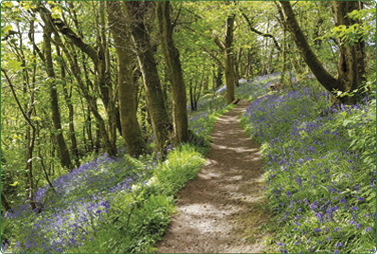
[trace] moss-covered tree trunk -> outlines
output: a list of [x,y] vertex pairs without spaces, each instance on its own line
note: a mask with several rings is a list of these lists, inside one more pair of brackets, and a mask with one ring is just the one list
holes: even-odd
[[[288,1],[280,1],[280,5],[284,16],[284,20],[302,56],[306,63],[318,80],[328,91],[333,93],[337,90],[343,92],[351,92],[359,87],[364,79],[365,72],[364,57],[364,48],[363,44],[360,40],[354,43],[354,45],[346,44],[339,46],[338,65],[338,79],[334,78],[323,66],[311,48],[299,25],[294,13],[292,7]],[[358,22],[347,17],[346,14],[358,9],[358,2],[354,1],[335,1],[333,3],[334,17],[336,25],[343,25],[350,26]],[[355,104],[361,97],[360,91],[357,91],[353,97],[346,96],[338,98],[339,102],[347,104]]]
[[132,1],[125,1],[123,3],[127,13],[129,20],[132,40],[136,51],[137,57],[142,74],[145,87],[146,98],[154,132],[157,149],[163,154],[165,149],[164,149],[169,141],[169,134],[173,128],[171,123],[169,120],[164,101],[163,94],[157,69],[156,62],[154,58],[154,52],[150,40],[150,36],[147,31],[149,31],[144,23],[147,12],[151,11],[151,9],[154,3],[145,1],[146,2]]
[[170,80],[172,93],[172,106],[173,120],[174,138],[174,142],[176,145],[180,143],[188,140],[188,125],[187,108],[186,89],[183,77],[183,75],[179,58],[179,50],[175,47],[173,39],[173,31],[172,22],[170,16],[170,1],[158,1],[157,4],[157,15],[159,24],[160,36],[163,52],[168,68],[168,75]]
[[138,157],[146,151],[146,145],[143,139],[141,130],[136,116],[135,95],[135,87],[133,73],[132,53],[130,48],[126,46],[129,41],[127,34],[127,29],[122,10],[122,6],[120,2],[106,2],[109,25],[114,41],[117,57],[118,92],[119,106],[119,111],[121,124],[122,136],[126,144],[127,150],[130,156]]
[[69,117],[69,134],[71,142],[71,151],[77,166],[79,165],[79,153],[77,145],[77,140],[75,132],[74,117],[74,109],[73,104],[71,99],[72,97],[72,88],[71,86],[71,91],[69,94],[66,82],[65,68],[65,63],[60,53],[60,49],[58,45],[56,47],[57,54],[60,60],[59,61],[60,66],[61,70],[61,76],[63,88],[63,92],[66,103],[68,109]]
[[[98,111],[98,108],[96,102],[96,98],[89,94],[89,87],[83,81],[80,74],[80,69],[76,60],[64,45],[61,41],[58,33],[55,33],[55,39],[57,43],[61,45],[63,51],[66,56],[71,67],[71,71],[73,75],[77,82],[78,86],[82,92],[83,96],[87,102],[90,112],[88,112],[89,116],[91,111],[97,122],[97,126],[98,128],[97,132],[102,140],[104,147],[106,153],[110,156],[115,156],[117,152],[115,145],[112,144],[108,135],[105,122],[102,117]],[[97,153],[99,148],[99,136],[96,141],[96,147]],[[93,145],[93,140],[92,143]]]
[[45,24],[43,36],[44,54],[46,66],[46,72],[49,79],[48,81],[50,94],[51,110],[51,114],[53,123],[55,130],[55,134],[59,151],[61,165],[69,169],[74,168],[71,162],[70,155],[66,143],[64,139],[60,116],[58,101],[58,96],[56,80],[52,58],[51,40],[52,28],[48,20],[42,15]]
[[[109,104],[106,100],[112,101],[113,105],[115,105],[109,96],[114,94],[109,90],[111,87],[110,79],[105,76],[109,77],[109,73],[106,74],[106,62],[103,60],[105,56],[104,53],[98,51],[93,47],[83,41],[82,37],[77,35],[74,31],[59,18],[53,19],[51,16],[51,11],[46,8],[41,2],[39,5],[39,11],[49,24],[53,24],[55,27],[54,32],[55,36],[59,37],[57,31],[58,31],[65,35],[70,41],[72,43],[88,56],[93,62],[97,74],[96,83],[100,88],[101,94],[101,98],[104,102],[110,123],[111,130],[114,130],[109,137],[104,120],[97,111],[95,98],[90,95],[87,87],[83,84],[81,80],[80,73],[73,69],[78,68],[77,64],[71,58],[70,63],[71,66],[75,65],[77,67],[70,70],[77,72],[75,78],[80,80],[78,83],[89,105],[92,112],[98,123],[100,135],[104,144],[106,153],[110,156],[115,156],[117,152],[115,145],[115,134],[116,122],[112,119],[115,119],[114,112],[115,106],[110,107],[112,110],[107,109]],[[67,50],[63,46],[64,53],[68,56]]]
[[[365,56],[364,47],[364,41],[359,40],[354,43],[339,43],[338,60],[337,68],[338,74],[339,90],[344,92],[348,91],[352,91],[359,88],[361,84],[365,79],[365,65],[364,60]],[[332,2],[334,13],[335,26],[343,25],[349,27],[357,23],[358,21],[348,17],[346,15],[354,10],[359,10],[359,1],[336,1]],[[356,95],[352,97],[348,97],[348,96],[341,98],[342,102],[348,104],[355,104],[360,98],[360,94],[356,93]]]

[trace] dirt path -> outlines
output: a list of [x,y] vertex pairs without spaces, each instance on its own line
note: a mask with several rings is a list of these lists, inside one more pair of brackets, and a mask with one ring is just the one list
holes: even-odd
[[212,135],[212,146],[206,163],[198,175],[197,179],[189,183],[179,192],[178,213],[173,217],[167,233],[157,247],[159,253],[263,253],[262,238],[267,235],[259,227],[264,223],[268,221],[269,215],[267,211],[263,210],[263,177],[260,169],[263,164],[262,157],[256,144],[249,138],[245,136],[244,131],[240,126],[240,117],[250,103],[242,100],[237,107],[220,117],[216,123]]

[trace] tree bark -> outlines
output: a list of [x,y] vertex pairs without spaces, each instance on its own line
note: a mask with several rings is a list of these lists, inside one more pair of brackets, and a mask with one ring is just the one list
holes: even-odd
[[[33,211],[36,208],[34,192],[33,170],[32,166],[33,152],[35,143],[36,133],[36,129],[30,117],[24,110],[20,102],[19,101],[11,81],[5,70],[1,68],[1,70],[3,73],[10,87],[15,100],[23,116],[32,130],[32,134],[29,141],[27,148],[27,161],[25,166],[25,170],[27,173],[28,178],[29,182],[27,183],[28,189],[26,192],[30,201],[30,205]],[[34,103],[33,99],[34,97],[34,92],[32,92],[31,95],[31,103]]]
[[[318,80],[329,92],[333,93],[337,90],[344,92],[351,92],[359,87],[364,79],[365,70],[364,61],[364,50],[363,43],[359,40],[354,45],[344,44],[339,46],[338,67],[338,78],[336,79],[325,69],[309,45],[301,29],[293,12],[292,7],[289,2],[284,1],[280,1],[280,5],[282,9],[284,20],[287,25],[298,48],[306,63]],[[347,17],[346,14],[358,8],[358,3],[354,1],[338,1],[333,2],[334,16],[336,25],[344,25],[349,26],[357,22]],[[356,103],[360,97],[360,92],[356,92],[355,96],[346,96],[338,98],[341,103],[350,104]]]
[[66,103],[68,108],[69,118],[69,134],[71,142],[71,146],[72,154],[76,162],[76,165],[79,166],[79,154],[77,145],[77,141],[75,132],[74,119],[74,110],[73,105],[71,100],[72,96],[72,90],[70,95],[67,88],[65,70],[65,64],[61,54],[60,53],[60,49],[58,45],[56,47],[58,57],[60,57],[60,61],[61,75],[63,87],[63,92]]
[[217,36],[215,38],[215,43],[224,51],[225,67],[226,89],[227,91],[227,103],[230,104],[234,101],[235,97],[235,96],[234,88],[235,84],[234,57],[232,47],[233,39],[233,35],[235,15],[234,15],[227,17],[226,24],[225,39],[225,43],[221,42]]
[[[339,90],[344,92],[348,91],[352,91],[358,88],[365,79],[365,65],[364,60],[365,56],[364,47],[364,41],[359,40],[352,45],[350,43],[344,42],[340,43],[339,39],[338,62],[337,66],[338,74],[338,80],[340,84]],[[345,16],[354,10],[359,10],[359,1],[333,1],[335,26],[343,25],[347,27],[351,26],[357,23],[358,21]],[[361,95],[360,93],[356,93],[356,95],[352,97],[344,96],[342,102],[348,104],[354,104],[360,99]]]
[[[112,115],[114,111],[113,110],[113,101],[108,97],[113,94],[107,90],[111,88],[111,83],[105,83],[110,81],[106,77],[106,65],[104,60],[105,56],[90,45],[84,42],[81,37],[76,34],[72,29],[59,18],[52,20],[51,13],[43,4],[39,4],[39,10],[42,16],[49,22],[50,22],[76,46],[91,58],[98,76],[97,77],[97,82],[101,92],[101,98],[105,106],[107,114],[108,114],[110,131],[114,130],[115,126],[115,119]],[[116,156],[115,138],[114,131],[110,133],[110,138],[107,132],[105,123],[96,109],[96,103],[89,94],[87,89],[82,82],[79,85],[87,99],[91,109],[94,116],[98,122],[100,129],[101,137],[104,144],[106,153],[110,156]],[[76,79],[78,74],[76,71]],[[112,103],[109,103],[110,100]]]
[[119,109],[121,124],[122,135],[125,141],[129,156],[138,157],[144,153],[147,149],[146,145],[143,138],[136,114],[135,97],[135,87],[133,74],[132,53],[130,49],[125,45],[128,41],[126,22],[122,18],[123,15],[122,10],[122,6],[120,2],[107,2],[107,10],[109,22],[109,26],[112,34],[117,55],[118,92],[119,104]]
[[286,78],[285,78],[287,62],[287,44],[286,35],[286,31],[284,28],[283,34],[282,51],[282,65],[280,79],[280,83],[283,85],[285,85],[285,82]]
[[[115,156],[117,152],[115,145],[112,144],[109,138],[106,128],[105,122],[100,114],[99,114],[97,106],[96,98],[90,95],[88,88],[84,83],[81,78],[80,73],[80,69],[76,61],[72,58],[70,53],[61,41],[59,36],[56,32],[55,39],[62,48],[63,51],[67,57],[68,61],[70,64],[72,73],[75,78],[80,89],[81,90],[90,110],[98,123],[98,127],[100,135],[104,144],[106,153],[110,156]],[[97,144],[96,149],[98,150],[100,144]],[[99,141],[99,139],[96,140]]]
[[45,24],[43,30],[43,34],[44,54],[46,62],[46,71],[49,78],[48,82],[49,86],[51,102],[51,114],[55,130],[55,134],[59,150],[61,164],[68,169],[72,169],[73,167],[70,157],[69,152],[64,139],[63,132],[61,125],[60,112],[58,102],[58,97],[56,79],[52,58],[51,40],[52,28],[49,20],[45,18],[45,15],[41,13],[41,16]]
[[280,1],[284,18],[284,22],[286,23],[299,50],[304,59],[307,64],[319,81],[328,91],[332,92],[339,87],[336,79],[324,68],[322,64],[309,45],[307,40],[300,27],[289,2]]
[[157,15],[159,23],[160,37],[162,43],[162,47],[168,68],[168,74],[169,74],[172,92],[172,108],[173,118],[174,140],[175,145],[188,140],[188,121],[187,112],[186,89],[183,77],[183,75],[179,58],[179,50],[175,47],[173,39],[173,30],[170,15],[170,1],[160,1],[156,2],[157,6]]
[[104,103],[108,119],[108,123],[107,127],[109,140],[114,148],[116,145],[116,137],[117,139],[116,130],[116,116],[115,107],[116,95],[113,90],[111,76],[110,64],[109,59],[109,49],[106,37],[105,28],[105,7],[103,1],[99,1],[100,30],[98,36],[98,43],[99,47],[98,54],[98,84],[100,88],[101,94],[101,98]]
[[130,21],[131,35],[136,51],[139,64],[142,74],[144,82],[147,101],[148,106],[154,132],[157,148],[161,155],[165,153],[164,149],[169,141],[169,134],[172,130],[172,125],[169,120],[165,106],[164,100],[155,60],[153,55],[154,51],[150,42],[150,37],[147,31],[146,26],[144,23],[144,19],[147,12],[152,4],[151,2],[125,1],[123,3]]

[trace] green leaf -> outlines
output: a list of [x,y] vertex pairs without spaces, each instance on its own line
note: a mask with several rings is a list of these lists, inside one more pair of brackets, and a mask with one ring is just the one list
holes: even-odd
[[12,2],[10,1],[6,1],[2,3],[2,8],[12,8],[14,6]]
[[11,60],[9,61],[8,62],[8,67],[9,69],[14,71],[16,72],[20,70],[21,68],[21,66],[22,64],[16,60]]
[[11,30],[13,29],[12,25],[8,24],[10,25],[8,25],[1,29],[3,31],[1,32],[7,33]]
[[60,18],[60,14],[56,13],[54,13],[50,16],[54,19],[56,19]]

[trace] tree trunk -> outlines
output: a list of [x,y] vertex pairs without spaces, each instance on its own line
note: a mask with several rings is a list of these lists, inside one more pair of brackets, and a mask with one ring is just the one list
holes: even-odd
[[73,105],[71,100],[72,94],[70,95],[67,88],[65,72],[65,66],[64,61],[60,53],[60,49],[59,46],[56,46],[57,54],[60,59],[61,75],[63,87],[63,92],[66,103],[68,108],[69,118],[69,132],[71,143],[71,148],[72,154],[76,162],[76,165],[79,166],[79,154],[77,145],[77,141],[75,132],[74,119],[74,110]]
[[130,18],[132,39],[135,47],[139,64],[142,74],[144,82],[147,101],[148,106],[154,132],[157,148],[161,155],[165,153],[164,149],[169,141],[169,134],[172,130],[172,125],[169,120],[165,106],[164,100],[155,60],[153,55],[154,51],[150,42],[150,37],[145,26],[144,21],[146,13],[152,4],[151,2],[127,1],[123,2],[129,18]]
[[239,56],[236,58],[234,58],[235,62],[234,68],[235,74],[235,83],[238,88],[239,86],[240,73],[239,71],[240,61],[242,53],[242,48],[241,47],[237,55]]
[[216,88],[218,88],[222,86],[223,84],[222,78],[223,76],[223,71],[222,73],[223,69],[219,66],[218,65],[216,80]]
[[194,102],[195,98],[193,92],[192,84],[192,80],[190,80],[189,88],[190,104],[191,108],[191,112],[196,111],[195,102],[195,100]]
[[[36,129],[30,118],[31,114],[27,114],[24,110],[19,101],[14,89],[14,87],[6,71],[2,68],[1,69],[11,89],[12,93],[23,116],[32,130],[32,134],[28,143],[27,150],[27,161],[25,167],[25,171],[29,175],[27,175],[29,182],[25,185],[29,187],[26,191],[26,192],[30,201],[30,205],[33,211],[36,208],[34,192],[33,172],[32,163],[33,155],[33,151],[35,143],[36,133]],[[34,102],[34,91],[32,91],[31,94],[31,106]]]
[[284,28],[283,34],[282,51],[282,66],[280,78],[280,82],[282,85],[286,85],[285,82],[286,69],[287,61],[287,50],[286,35],[286,31]]
[[107,10],[110,29],[113,36],[117,57],[118,88],[119,106],[119,111],[121,123],[122,135],[125,141],[129,156],[138,157],[146,151],[146,147],[137,118],[136,113],[134,90],[135,90],[133,72],[133,67],[131,55],[132,53],[130,49],[124,46],[127,42],[129,38],[127,38],[127,28],[122,19],[123,15],[120,2],[107,2]]
[[235,97],[234,92],[235,79],[234,62],[233,49],[232,51],[233,35],[235,15],[234,15],[227,17],[226,24],[225,39],[225,43],[221,42],[218,37],[217,35],[215,38],[215,42],[218,46],[219,48],[223,50],[225,62],[225,75],[226,81],[227,99],[227,103],[229,104],[233,102]]
[[[338,81],[340,84],[339,90],[343,92],[349,91],[350,92],[359,88],[365,79],[365,65],[364,60],[365,56],[364,47],[364,42],[360,39],[352,45],[349,43],[339,42],[338,61],[337,67],[338,73]],[[335,25],[338,26],[342,25],[349,27],[357,23],[358,21],[345,16],[354,10],[359,10],[359,1],[333,1]],[[346,96],[340,99],[343,103],[350,104],[354,104],[361,99],[361,94],[356,92],[356,95],[351,97]]]
[[[309,45],[299,25],[289,2],[284,1],[280,1],[280,5],[284,16],[284,20],[287,25],[298,48],[306,63],[318,80],[328,91],[333,93],[337,90],[344,92],[350,92],[359,87],[364,79],[363,75],[365,74],[364,57],[364,47],[362,42],[358,41],[353,45],[346,44],[339,46],[338,67],[338,78],[336,79],[325,69]],[[358,3],[354,1],[338,1],[333,2],[334,16],[336,25],[344,25],[349,26],[357,22],[347,17],[346,14],[358,8]],[[357,92],[353,97],[346,96],[338,98],[339,101],[346,104],[353,104],[357,102],[360,97],[360,92]]]
[[[80,73],[80,68],[75,60],[68,51],[66,47],[62,43],[60,39],[58,34],[55,34],[55,40],[61,45],[64,52],[70,64],[72,73],[75,78],[80,89],[81,90],[90,110],[93,114],[95,118],[98,123],[98,130],[97,134],[99,134],[104,144],[106,153],[110,156],[115,156],[117,152],[115,146],[109,138],[106,128],[105,122],[101,116],[98,111],[97,105],[96,98],[90,95],[88,87],[84,84],[81,78]],[[100,145],[96,143],[96,152],[98,153],[99,146]],[[98,137],[96,142],[100,141]]]
[[188,140],[188,121],[187,112],[186,89],[184,82],[179,55],[179,50],[175,47],[173,39],[173,33],[172,22],[170,16],[170,1],[161,1],[157,2],[157,15],[159,23],[160,37],[162,43],[162,47],[168,68],[172,92],[172,108],[173,118],[174,140],[175,145]]
[[[77,47],[83,52],[89,56],[93,62],[96,71],[98,75],[97,80],[101,91],[101,98],[104,103],[112,130],[114,129],[116,125],[112,115],[114,111],[108,109],[108,104],[106,101],[112,93],[105,89],[111,89],[111,84],[109,83],[103,84],[111,79],[105,79],[106,62],[102,60],[105,56],[90,45],[84,42],[80,36],[79,36],[72,30],[59,18],[53,19],[51,16],[51,12],[41,3],[39,3],[39,11],[48,24],[52,24],[56,26],[57,30],[63,34]],[[110,156],[116,156],[115,138],[112,132],[113,137],[109,137],[107,132],[105,123],[96,108],[96,103],[95,98],[90,95],[86,86],[84,86],[79,75],[77,64],[71,60],[70,63],[71,66],[75,65],[77,69],[72,68],[72,72],[74,72],[76,80],[81,80],[78,83],[91,109],[94,116],[98,122],[99,128],[106,152]],[[57,33],[54,33],[58,40],[60,40]],[[61,49],[65,50],[65,54],[68,56],[67,50],[63,48]],[[115,106],[110,105],[110,109],[113,109]],[[62,45],[61,41],[59,44]]]
[[72,170],[73,166],[70,157],[68,149],[65,142],[62,130],[61,123],[58,101],[58,95],[57,91],[56,78],[53,65],[52,58],[51,40],[52,28],[50,24],[48,18],[47,20],[43,14],[41,14],[42,19],[43,19],[45,24],[44,29],[43,39],[44,45],[44,53],[46,62],[46,71],[49,78],[48,82],[49,84],[51,103],[51,108],[52,118],[55,130],[55,134],[59,150],[60,158],[62,166]]
[[100,24],[99,26],[100,30],[97,39],[99,47],[98,54],[98,65],[96,66],[98,70],[98,83],[101,93],[101,98],[103,102],[105,107],[108,120],[107,129],[108,133],[109,141],[112,147],[116,148],[116,119],[115,104],[116,98],[115,98],[112,85],[111,74],[109,59],[109,49],[107,43],[105,29],[105,7],[103,1],[99,1],[99,19]]

